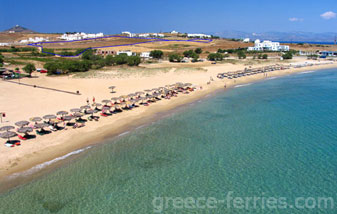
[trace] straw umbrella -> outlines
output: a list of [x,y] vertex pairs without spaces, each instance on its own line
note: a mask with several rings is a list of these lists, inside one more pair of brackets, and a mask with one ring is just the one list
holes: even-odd
[[70,112],[76,113],[81,111],[81,109],[79,108],[72,108],[74,109],[70,109]]
[[101,107],[103,105],[100,103],[94,103],[93,106],[95,107],[95,111],[101,111],[101,109],[97,107]]
[[59,111],[55,114],[63,116],[68,114],[68,112],[66,111]]
[[103,102],[101,103],[104,103],[106,105],[112,101],[105,99],[101,101]]
[[10,138],[17,136],[17,134],[16,133],[11,131],[6,131],[8,132],[1,133],[0,137],[8,140],[6,141],[9,142],[10,142]]
[[50,114],[48,115],[43,116],[43,119],[49,120],[57,118],[55,117],[57,116]]
[[44,123],[36,123],[35,125],[34,123],[34,128],[40,128],[42,132],[43,128],[48,127],[48,124]]
[[15,123],[16,126],[21,127],[25,126],[29,124],[29,121],[19,121]]
[[115,93],[114,90],[116,87],[115,86],[111,86],[108,88],[112,90],[111,93]]
[[8,131],[13,129],[16,127],[12,126],[4,126],[0,128],[0,131],[7,131],[8,133]]
[[80,107],[81,110],[86,109],[90,109],[90,106],[89,105],[85,105]]
[[19,133],[24,133],[25,134],[24,137],[26,137],[26,138],[30,136],[28,133],[28,132],[32,132],[33,130],[33,128],[29,127],[22,127],[17,130]]
[[34,118],[30,118],[30,122],[31,121],[36,123],[42,121],[42,118],[40,117],[32,117]]
[[64,116],[63,119],[65,121],[70,121],[75,117],[68,115],[66,116]]

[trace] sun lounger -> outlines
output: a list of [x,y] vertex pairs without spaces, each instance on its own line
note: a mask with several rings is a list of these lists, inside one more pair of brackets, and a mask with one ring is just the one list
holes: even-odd
[[17,136],[22,140],[26,140],[28,139],[20,135]]
[[104,113],[100,113],[101,116],[105,117],[109,116],[108,115]]

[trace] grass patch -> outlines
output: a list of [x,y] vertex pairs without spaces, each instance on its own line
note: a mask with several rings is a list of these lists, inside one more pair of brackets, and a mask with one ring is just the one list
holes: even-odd
[[120,78],[124,78],[132,76],[139,76],[143,77],[155,75],[159,73],[165,73],[169,72],[171,68],[152,68],[132,67],[129,68],[123,67],[119,68],[116,68],[112,70],[91,70],[86,72],[72,73],[75,74],[71,77],[76,78],[94,78],[103,79]]
[[185,72],[207,72],[207,69],[199,67],[184,67],[180,68],[181,67],[177,68],[173,71],[176,72],[182,73]]

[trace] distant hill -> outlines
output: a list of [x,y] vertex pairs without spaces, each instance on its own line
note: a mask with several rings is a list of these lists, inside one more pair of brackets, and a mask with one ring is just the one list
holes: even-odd
[[218,33],[215,34],[224,38],[249,38],[252,40],[258,39],[263,40],[281,41],[285,41],[292,42],[290,41],[303,42],[334,42],[335,38],[336,35],[337,37],[337,33],[331,32],[320,33],[306,32],[295,31],[293,32],[271,32],[257,33],[253,33],[238,31],[226,31]]
[[7,30],[3,31],[3,32],[8,33],[14,33],[12,32],[17,33],[37,33],[27,28],[17,25],[13,27]]

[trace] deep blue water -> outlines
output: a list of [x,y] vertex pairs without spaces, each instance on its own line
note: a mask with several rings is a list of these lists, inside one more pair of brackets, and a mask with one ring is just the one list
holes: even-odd
[[[337,73],[335,69],[309,73],[304,73],[256,83],[242,87],[234,88],[190,105],[168,117],[117,139],[112,139],[90,150],[70,163],[44,176],[0,196],[0,213],[143,213],[200,213],[336,213],[337,201],[336,193],[337,185]],[[318,209],[320,196],[328,199],[327,210],[322,203]]]

